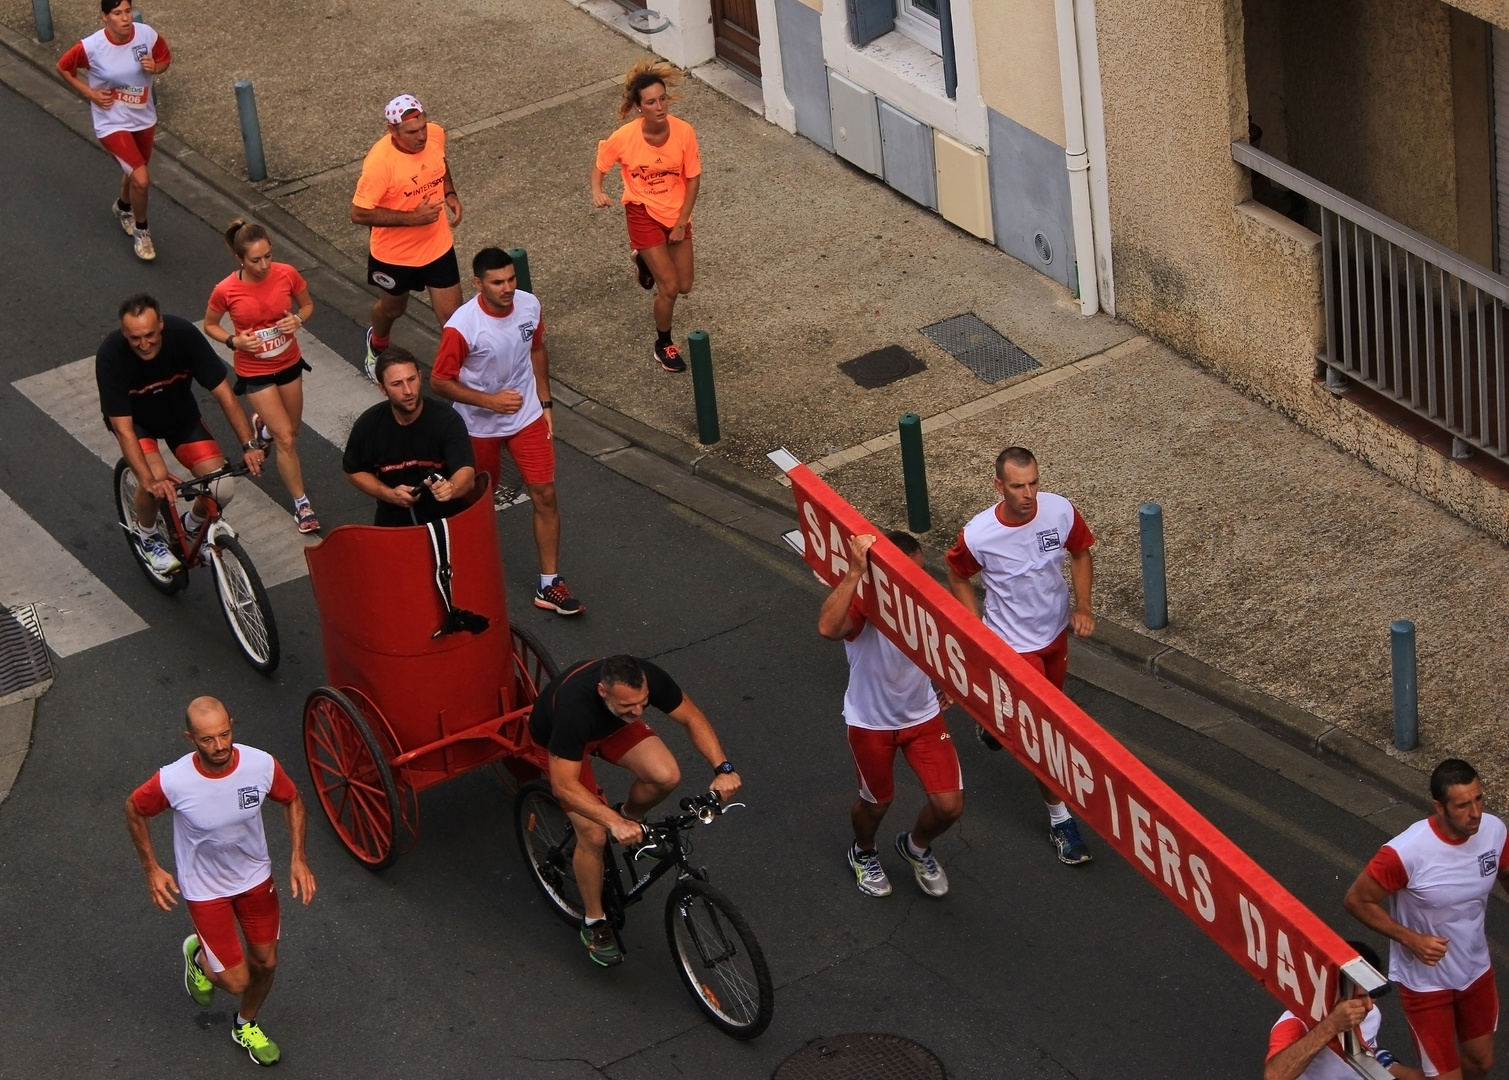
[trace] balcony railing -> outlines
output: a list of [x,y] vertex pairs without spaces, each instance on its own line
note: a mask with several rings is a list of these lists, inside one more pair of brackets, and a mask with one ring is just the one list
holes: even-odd
[[1242,141],[1232,143],[1233,160],[1313,202],[1320,213],[1325,316],[1324,362],[1328,385],[1339,390],[1355,379],[1452,435],[1454,456],[1467,456],[1472,446],[1509,461],[1509,310],[1509,281]]

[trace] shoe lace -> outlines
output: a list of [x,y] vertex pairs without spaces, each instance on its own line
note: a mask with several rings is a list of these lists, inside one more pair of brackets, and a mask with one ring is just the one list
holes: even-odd
[[269,1041],[256,1022],[252,1021],[240,1026],[237,1030],[238,1039],[245,1045],[259,1048],[267,1045]]
[[1080,845],[1082,841],[1076,821],[1072,817],[1065,822],[1054,825],[1054,830],[1065,840],[1067,848]]
[[543,591],[544,597],[553,602],[559,602],[571,598],[571,594],[569,589],[563,581],[557,581]]
[[664,346],[662,352],[669,359],[677,358],[680,354],[679,347],[673,343]]
[[870,881],[878,881],[884,878],[884,869],[876,852],[856,854],[856,860],[859,864],[864,878]]

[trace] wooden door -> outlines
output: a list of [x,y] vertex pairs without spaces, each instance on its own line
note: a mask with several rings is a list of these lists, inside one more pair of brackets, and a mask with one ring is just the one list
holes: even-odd
[[759,52],[759,31],[755,0],[712,0],[712,15],[715,37],[715,52],[718,57],[757,81],[761,75]]

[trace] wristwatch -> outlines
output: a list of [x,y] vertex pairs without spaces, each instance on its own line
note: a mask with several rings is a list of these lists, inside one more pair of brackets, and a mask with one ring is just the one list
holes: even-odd
[[541,400],[540,404],[543,409],[553,409],[553,399]]
[[714,768],[714,774],[731,774],[736,772],[735,767],[731,761],[725,760]]
[[262,444],[254,439],[243,444],[242,448],[243,452],[259,451],[263,449]]

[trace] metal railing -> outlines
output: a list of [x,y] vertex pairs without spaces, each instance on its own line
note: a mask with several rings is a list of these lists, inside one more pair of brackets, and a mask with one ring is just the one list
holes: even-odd
[[1474,446],[1500,459],[1509,460],[1509,281],[1246,143],[1232,143],[1233,160],[1311,201],[1320,214],[1325,317],[1325,350],[1320,359],[1327,369],[1327,385],[1337,392],[1356,379],[1453,436],[1453,456],[1466,457]]

